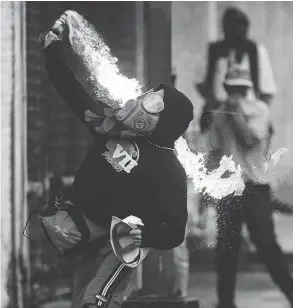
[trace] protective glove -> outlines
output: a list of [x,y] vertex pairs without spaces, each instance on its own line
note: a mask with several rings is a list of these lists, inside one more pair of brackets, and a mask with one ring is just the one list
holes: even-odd
[[69,32],[67,23],[67,19],[68,15],[66,11],[55,21],[49,32],[41,33],[39,37],[39,41],[42,47],[42,48],[46,49],[53,41],[62,40],[60,41],[64,40],[70,43],[69,41],[68,32]]
[[51,31],[57,35],[58,36],[62,38],[62,36],[67,24],[67,13],[65,12],[57,19],[51,28]]
[[39,42],[42,48],[45,49],[54,41],[56,41],[60,40],[60,37],[51,31],[48,32],[42,33],[41,33],[39,37]]

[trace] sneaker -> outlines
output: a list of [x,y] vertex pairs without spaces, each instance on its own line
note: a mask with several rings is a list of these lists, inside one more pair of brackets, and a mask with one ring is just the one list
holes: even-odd
[[219,304],[214,308],[236,308],[238,307],[234,304],[224,305],[226,304]]
[[181,290],[177,290],[177,291],[172,293],[170,297],[173,299],[178,300],[182,300],[186,298],[182,293]]

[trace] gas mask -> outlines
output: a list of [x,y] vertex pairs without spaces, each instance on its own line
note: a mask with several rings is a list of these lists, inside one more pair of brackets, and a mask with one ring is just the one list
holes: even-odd
[[124,127],[133,131],[145,134],[151,133],[154,129],[159,120],[159,114],[164,108],[164,104],[163,100],[160,95],[152,90],[150,90],[137,98],[136,100],[129,100],[116,114],[117,121]]

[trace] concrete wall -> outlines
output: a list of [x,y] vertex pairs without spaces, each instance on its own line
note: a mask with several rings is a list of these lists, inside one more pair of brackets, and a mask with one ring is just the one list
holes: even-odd
[[207,42],[221,37],[221,30],[218,26],[223,12],[227,6],[235,6],[243,8],[247,13],[251,21],[250,37],[265,44],[270,55],[274,73],[278,88],[278,93],[273,103],[271,110],[276,133],[273,143],[273,150],[284,147],[288,148],[289,152],[280,160],[276,178],[278,178],[277,191],[278,198],[293,203],[293,111],[292,101],[293,97],[292,83],[293,77],[293,30],[292,26],[293,10],[293,2],[190,2],[180,1],[172,3],[172,62],[178,76],[177,86],[191,99],[195,106],[196,114],[198,116],[203,102],[194,89],[194,83],[202,80],[205,72]]
[[13,31],[11,18],[12,12],[12,2],[7,2],[5,3],[1,3],[1,29],[5,29],[5,31],[1,32],[1,297],[0,306],[5,308],[8,303],[8,296],[6,288],[8,277],[8,268],[10,260],[11,244],[10,246],[11,237],[10,239],[11,227],[10,223],[11,215],[11,130],[10,115],[12,110],[11,99],[13,91],[13,85],[5,82],[12,79],[12,42]]
[[24,226],[24,219],[27,215],[26,198],[26,126],[26,71],[25,46],[24,42],[25,32],[25,5],[21,2],[16,1],[14,2],[5,2],[1,3],[1,196],[1,307],[17,307],[21,308],[25,306],[25,296],[29,295],[28,280],[29,276],[28,267],[28,243],[22,235],[22,230]]

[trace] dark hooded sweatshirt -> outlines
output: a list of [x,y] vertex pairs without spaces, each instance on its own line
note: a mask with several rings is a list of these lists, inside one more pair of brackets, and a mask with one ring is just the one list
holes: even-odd
[[[187,216],[187,199],[186,176],[185,171],[172,150],[158,147],[157,145],[169,148],[174,148],[174,141],[184,133],[193,117],[193,106],[186,96],[171,86],[163,83],[156,90],[164,88],[164,97],[165,109],[161,112],[159,121],[151,136],[125,140],[112,138],[106,135],[97,134],[89,127],[95,139],[94,143],[84,160],[76,175],[69,197],[72,202],[83,210],[86,215],[96,223],[109,229],[112,216],[116,216],[122,219],[130,215],[134,215],[140,218],[145,225],[142,229],[142,247],[149,247],[165,250],[171,249],[181,244],[184,239]],[[92,103],[88,94],[76,79],[67,65],[63,55],[61,42],[53,42],[46,50],[46,68],[51,81],[64,101],[85,124],[85,112]],[[119,162],[126,158],[124,150],[135,149],[133,156],[135,166],[126,172],[123,168],[119,168]]]

